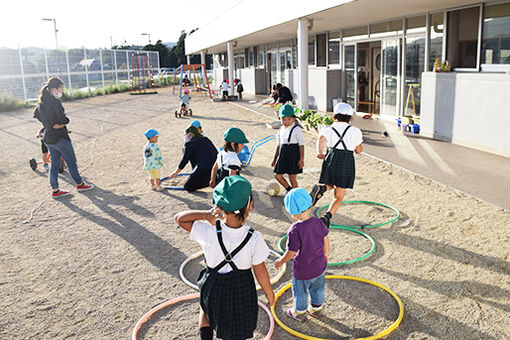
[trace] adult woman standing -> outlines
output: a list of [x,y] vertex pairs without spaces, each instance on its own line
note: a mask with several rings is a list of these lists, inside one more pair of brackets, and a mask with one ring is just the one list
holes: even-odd
[[217,149],[210,140],[201,133],[196,126],[192,125],[186,129],[186,135],[189,139],[185,144],[183,157],[175,171],[168,178],[175,178],[184,168],[190,161],[193,171],[184,185],[183,188],[189,192],[195,191],[202,188],[208,187],[211,177],[211,171],[216,161],[217,155]]
[[64,109],[59,99],[62,95],[63,91],[63,81],[57,77],[51,77],[40,91],[39,103],[35,110],[34,115],[44,126],[45,130],[43,141],[49,149],[51,162],[50,173],[50,184],[53,191],[51,196],[55,198],[69,195],[69,192],[65,191],[59,189],[58,180],[58,174],[61,166],[62,158],[65,160],[70,174],[76,185],[76,190],[79,192],[93,189],[95,187],[91,184],[86,184],[82,179],[78,171],[74,149],[68,134],[66,126],[69,122],[69,118],[65,114]]

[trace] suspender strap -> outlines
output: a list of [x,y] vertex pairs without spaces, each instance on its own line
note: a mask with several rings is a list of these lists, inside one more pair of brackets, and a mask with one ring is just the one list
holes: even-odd
[[239,246],[229,253],[226,249],[222,237],[222,230],[221,225],[219,220],[217,220],[216,223],[217,236],[221,249],[224,254],[225,258],[222,262],[215,267],[214,270],[217,271],[227,264],[229,264],[234,271],[239,270],[233,261],[233,258],[237,253],[241,251],[243,247],[247,244],[253,234],[254,230],[251,226],[246,236]]
[[344,131],[342,135],[340,135],[338,131],[334,128],[332,126],[333,131],[336,133],[339,138],[339,139],[335,145],[334,144],[333,150],[334,148],[335,150],[339,143],[342,143],[344,150],[348,150],[343,140],[344,137],[351,126],[352,125],[348,125],[348,126]]
[[292,135],[292,134],[294,130],[297,126],[296,123],[291,130],[289,134],[287,144],[290,144],[291,139]]

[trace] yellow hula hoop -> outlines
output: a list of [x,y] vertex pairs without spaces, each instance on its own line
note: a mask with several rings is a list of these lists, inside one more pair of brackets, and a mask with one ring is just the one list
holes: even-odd
[[[357,281],[369,284],[380,288],[390,294],[394,298],[397,303],[399,307],[399,314],[395,322],[383,331],[377,334],[367,337],[356,339],[354,340],[372,340],[379,339],[386,336],[392,332],[398,327],[402,320],[404,315],[404,307],[402,302],[398,296],[392,291],[388,288],[376,282],[361,278],[349,276],[337,275],[326,275],[325,279],[343,279]],[[282,294],[293,285],[290,283],[284,287],[276,294],[274,303],[271,307],[271,311],[273,315],[275,320],[279,326],[289,333],[295,336],[299,337],[303,339],[316,340],[330,340],[326,339],[309,336],[294,330],[285,325],[277,316],[275,310],[275,306],[277,301]]]

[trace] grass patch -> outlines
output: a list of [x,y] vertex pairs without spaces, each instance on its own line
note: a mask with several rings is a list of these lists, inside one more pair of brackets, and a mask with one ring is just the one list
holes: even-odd
[[0,93],[0,112],[16,111],[17,110],[28,107],[29,105],[25,102],[9,94],[5,93]]

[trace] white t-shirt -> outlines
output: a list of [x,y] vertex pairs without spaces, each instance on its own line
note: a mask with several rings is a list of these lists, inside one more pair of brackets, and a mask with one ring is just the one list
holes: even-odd
[[[218,242],[216,226],[210,224],[208,221],[202,220],[193,222],[190,234],[190,238],[198,243],[202,246],[207,266],[211,268],[214,268],[223,261],[225,257]],[[264,239],[258,231],[254,232],[247,244],[243,247],[241,251],[234,256],[233,261],[239,270],[243,270],[248,269],[265,261],[269,254],[269,249]],[[246,224],[238,228],[230,228],[221,221],[222,231],[222,238],[226,249],[229,253],[236,249],[242,242],[246,236],[250,228]],[[223,274],[232,271],[231,266],[227,264],[220,269],[219,273]]]
[[235,166],[239,167],[240,170],[242,166],[241,162],[238,157],[237,153],[230,151],[220,150],[217,157],[217,161],[218,169],[222,168],[222,167],[227,170],[231,170],[229,166]]
[[222,91],[228,91],[229,86],[227,82],[223,82],[221,85]]
[[277,132],[276,137],[278,145],[285,144],[297,144],[300,146],[304,146],[304,134],[301,128],[302,127],[296,126],[296,127],[292,133],[291,138],[289,143],[288,142],[289,135],[292,129],[296,124],[297,123],[293,123],[290,127],[286,127],[282,125]]
[[[338,135],[331,129],[334,128],[341,136],[349,124],[345,122],[334,122],[331,127],[322,129],[319,134],[319,136],[324,136],[326,139],[328,147],[332,147],[336,144],[339,139]],[[359,145],[363,142],[361,130],[357,127],[351,126],[344,137],[343,140],[348,150],[353,151]],[[344,150],[342,143],[337,144],[337,149]]]

